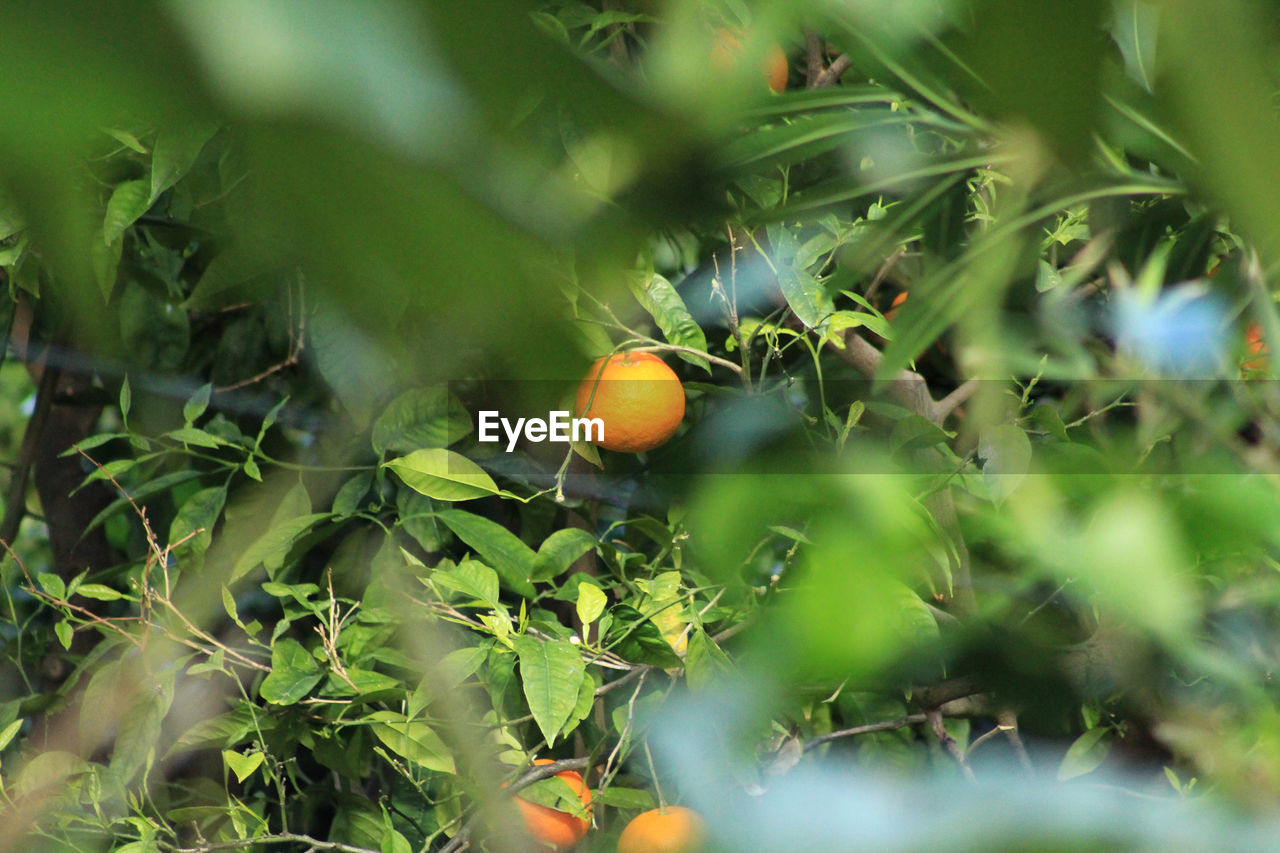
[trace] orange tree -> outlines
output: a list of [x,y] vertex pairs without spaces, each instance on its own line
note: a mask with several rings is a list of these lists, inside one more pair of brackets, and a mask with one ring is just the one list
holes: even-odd
[[[527,806],[573,830],[551,844],[608,852],[638,814],[701,814],[711,849],[1271,850],[1280,784],[1277,714],[1277,407],[1264,342],[1278,339],[1275,20],[1254,3],[988,0],[886,4],[647,0],[289,5],[190,1],[119,14],[87,1],[30,9],[0,27],[0,265],[6,285],[0,424],[7,477],[0,531],[0,850],[210,851],[277,849],[363,851],[528,851]],[[589,441],[574,394],[597,358],[640,351],[672,368],[686,399],[670,439],[627,454]],[[786,90],[771,92],[758,71],[780,44],[788,61]],[[723,30],[744,34],[734,63],[709,60]]]

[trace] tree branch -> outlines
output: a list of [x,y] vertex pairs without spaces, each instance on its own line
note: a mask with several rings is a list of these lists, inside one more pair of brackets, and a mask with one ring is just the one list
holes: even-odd
[[202,843],[193,847],[179,847],[170,845],[164,842],[158,842],[170,853],[213,853],[217,851],[243,849],[257,845],[294,844],[307,844],[312,850],[323,851],[336,851],[336,853],[381,853],[379,851],[338,842],[321,840],[305,835],[286,832],[225,842]]
[[851,60],[848,54],[842,54],[831,63],[828,68],[821,73],[813,83],[812,88],[822,88],[829,87],[838,82],[842,76],[849,68],[851,64]]
[[824,47],[823,40],[819,34],[810,28],[805,28],[805,56],[806,60],[805,85],[807,89],[815,88],[816,83],[823,73],[823,55]]
[[9,545],[13,544],[26,512],[26,493],[29,475],[40,445],[52,408],[61,371],[56,366],[46,365],[39,382],[34,411],[27,425],[6,494],[4,519],[0,524],[0,540]]

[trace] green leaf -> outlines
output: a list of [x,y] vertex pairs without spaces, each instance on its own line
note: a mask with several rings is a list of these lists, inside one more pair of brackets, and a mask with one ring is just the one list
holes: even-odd
[[424,722],[407,719],[404,715],[390,711],[377,711],[364,718],[374,722],[373,732],[386,746],[398,755],[426,769],[451,774],[456,772],[453,758],[449,749],[431,727]]
[[281,705],[291,705],[303,698],[320,682],[323,676],[318,663],[299,642],[291,638],[281,638],[275,642],[272,651],[272,669],[259,687],[259,696],[271,703]]
[[413,389],[398,396],[387,406],[375,421],[372,436],[372,446],[379,459],[387,452],[406,454],[425,448],[445,448],[470,434],[473,429],[471,418],[462,404],[444,385],[423,389]]
[[104,302],[110,302],[119,277],[119,266],[123,252],[123,238],[108,244],[102,244],[95,241],[90,248],[90,261],[96,283],[103,298]]
[[556,776],[539,780],[519,790],[518,798],[551,809],[581,816],[586,814],[583,803],[566,781]]
[[522,634],[514,639],[514,645],[519,661],[524,694],[533,717],[549,746],[553,744],[576,707],[580,689],[585,673],[585,665],[578,647],[564,640],[538,640]]
[[681,667],[683,663],[655,624],[630,605],[618,604],[609,611],[613,621],[605,637],[604,645],[628,661],[668,668]]
[[22,768],[13,784],[13,792],[21,797],[31,795],[41,791],[55,790],[63,787],[71,777],[91,770],[92,765],[74,753],[56,750],[48,750],[34,755]]
[[1073,742],[1066,752],[1058,769],[1057,777],[1060,782],[1090,773],[1103,762],[1109,753],[1113,738],[1113,730],[1108,727],[1098,727],[1087,731]]
[[409,455],[388,461],[385,466],[390,468],[411,488],[430,498],[449,501],[463,501],[497,494],[498,487],[491,477],[478,465],[460,454],[441,448],[417,450]]
[[392,828],[386,828],[385,832],[380,845],[380,853],[413,853],[413,848],[407,839],[399,832]]
[[128,416],[130,411],[132,398],[130,382],[126,374],[121,385],[119,397],[119,406],[123,422],[127,425]]
[[235,562],[229,582],[234,582],[261,564],[271,576],[282,567],[285,558],[296,543],[317,524],[332,517],[327,513],[313,513],[273,523],[266,532],[246,549]]
[[543,541],[539,547],[531,580],[537,581],[550,580],[569,570],[570,566],[579,558],[596,547],[598,538],[579,528],[570,527],[556,530]]
[[149,181],[135,180],[122,183],[115,187],[107,204],[103,227],[103,243],[108,246],[116,242],[133,223],[147,211],[151,204]]
[[206,552],[212,541],[213,530],[224,508],[227,495],[225,486],[216,486],[197,491],[185,500],[170,526],[168,542],[172,544],[183,543],[174,550],[183,562],[199,558]]
[[168,669],[143,678],[140,683],[131,683],[126,690],[132,692],[132,697],[119,722],[110,767],[122,781],[128,782],[152,763],[156,756],[155,751],[161,739],[162,723],[173,702],[175,669]]
[[514,592],[531,598],[535,591],[530,580],[533,574],[537,555],[522,541],[507,529],[490,520],[462,510],[451,509],[439,512],[437,516],[454,534],[496,570],[506,586]]
[[41,573],[37,574],[37,582],[42,589],[51,596],[59,600],[65,600],[66,596],[66,588],[63,579],[54,573]]
[[999,503],[1008,497],[1021,482],[1029,470],[1032,456],[1032,449],[1029,439],[1023,430],[1012,424],[1004,424],[985,428],[980,433],[977,453],[985,462],[983,469],[983,480],[993,501]]
[[332,501],[331,509],[335,516],[346,516],[354,514],[361,509],[361,501],[367,495],[373,484],[374,471],[365,471],[354,475],[339,488]]
[[227,445],[226,441],[203,430],[192,427],[184,427],[164,432],[163,437],[188,445],[192,445],[207,448],[214,449]]
[[1158,10],[1155,6],[1141,0],[1118,0],[1113,6],[1112,36],[1120,50],[1127,73],[1148,91],[1154,91],[1158,21]]
[[658,807],[651,793],[644,789],[625,788],[618,785],[611,785],[601,790],[594,796],[594,801],[609,806],[630,811],[647,811]]
[[69,650],[71,645],[74,631],[68,621],[64,619],[55,624],[54,629],[57,637],[60,643],[65,650]]
[[115,139],[129,149],[137,153],[145,155],[149,153],[148,149],[135,134],[123,129],[118,128],[102,127],[100,130]]
[[232,750],[223,750],[221,754],[225,763],[235,776],[238,782],[242,783],[262,765],[265,759],[264,752],[253,752],[246,755]]
[[108,601],[116,600],[127,597],[124,594],[108,586],[95,583],[86,583],[78,586],[75,591],[78,595],[97,600]]
[[830,305],[822,287],[814,277],[806,271],[784,266],[778,270],[778,282],[784,297],[796,317],[808,328],[816,327],[830,311]]
[[206,383],[198,388],[184,405],[183,410],[183,416],[187,425],[191,424],[204,413],[208,406],[212,391],[212,384]]
[[1059,441],[1066,442],[1070,441],[1065,424],[1056,406],[1049,403],[1041,403],[1032,410],[1030,415],[1033,421]]
[[498,607],[499,587],[499,579],[497,574],[492,568],[475,560],[465,559],[451,571],[438,569],[431,574],[432,581],[450,591],[460,594],[468,599],[470,603],[494,608]]
[[346,678],[331,674],[322,692],[323,696],[366,696],[394,691],[399,691],[403,696],[403,682],[399,679],[375,671],[349,666],[346,670]]
[[732,672],[733,668],[729,658],[701,628],[691,628],[685,655],[685,665],[686,679],[690,689],[697,691],[711,688]]
[[[703,352],[708,349],[704,332],[694,320],[680,295],[667,279],[660,275],[654,274],[650,276],[628,276],[627,282],[632,292],[645,310],[652,316],[668,342]],[[677,353],[682,359],[710,373],[710,365],[706,359],[690,353]]]
[[150,198],[152,202],[162,193],[174,185],[191,168],[204,146],[219,128],[214,124],[198,120],[185,119],[161,130],[157,136],[151,165]]
[[890,436],[890,447],[892,452],[929,448],[955,437],[955,433],[945,430],[927,418],[914,414],[909,414],[896,422]]
[[9,744],[20,730],[24,720],[20,718],[11,722],[2,730],[0,730],[0,751],[3,751]]
[[588,625],[600,617],[607,603],[607,597],[603,591],[592,582],[579,582],[576,609],[578,617],[584,625]]

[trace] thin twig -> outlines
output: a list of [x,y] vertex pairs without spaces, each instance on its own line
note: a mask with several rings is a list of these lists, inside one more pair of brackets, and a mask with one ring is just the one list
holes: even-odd
[[[298,363],[304,346],[307,322],[305,296],[305,284],[299,281],[298,292],[298,320],[296,332],[291,321],[289,327],[289,353],[285,359],[246,379],[228,385],[213,387],[212,393],[225,393],[255,384],[272,375]],[[292,287],[288,287],[288,310],[290,322],[294,314]]]
[[957,408],[973,396],[979,388],[979,382],[975,379],[968,379],[963,382],[952,391],[942,398],[934,403],[931,418],[934,422],[940,424]]
[[1029,773],[1034,773],[1034,768],[1024,742],[1020,735],[1016,712],[1010,709],[1004,709],[997,714],[998,730],[1003,732],[1007,737],[1018,761]]
[[307,844],[315,851],[334,851],[338,853],[381,853],[379,851],[340,842],[320,840],[306,835],[286,832],[225,842],[206,842],[193,847],[178,847],[159,840],[158,844],[171,853],[213,853],[217,851],[242,849],[261,844],[265,845],[286,844]]
[[927,719],[935,735],[943,747],[952,757],[956,762],[965,778],[972,782],[976,782],[976,778],[968,765],[964,755],[955,740],[945,729],[941,712],[937,709],[926,712]]
[[842,738],[887,731],[891,731],[926,722],[928,718],[925,713],[914,713],[892,720],[882,721],[839,730],[816,737],[806,742],[803,748],[806,752],[829,742]]

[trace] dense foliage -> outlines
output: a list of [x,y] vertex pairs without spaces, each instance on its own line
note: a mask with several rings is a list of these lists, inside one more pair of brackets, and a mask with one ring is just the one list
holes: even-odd
[[[1266,344],[1280,338],[1276,23],[1265,4],[1211,0],[920,0],[894,3],[680,0],[331,4],[186,0],[119,15],[90,2],[32,8],[0,27],[0,270],[6,283],[0,429],[8,476],[0,534],[0,850],[202,851],[229,850],[526,851],[512,796],[573,810],[579,799],[557,771],[581,770],[593,794],[592,828],[577,849],[611,851],[629,818],[677,802],[705,815],[713,844],[724,850],[1270,850],[1280,786],[1280,707],[1272,673],[1280,656],[1280,407]],[[481,441],[479,411],[526,418],[565,408],[594,358],[636,348],[659,354],[683,379],[688,409],[674,440],[640,455],[544,441]],[[761,68],[777,45],[788,55],[788,89],[773,93]]]

